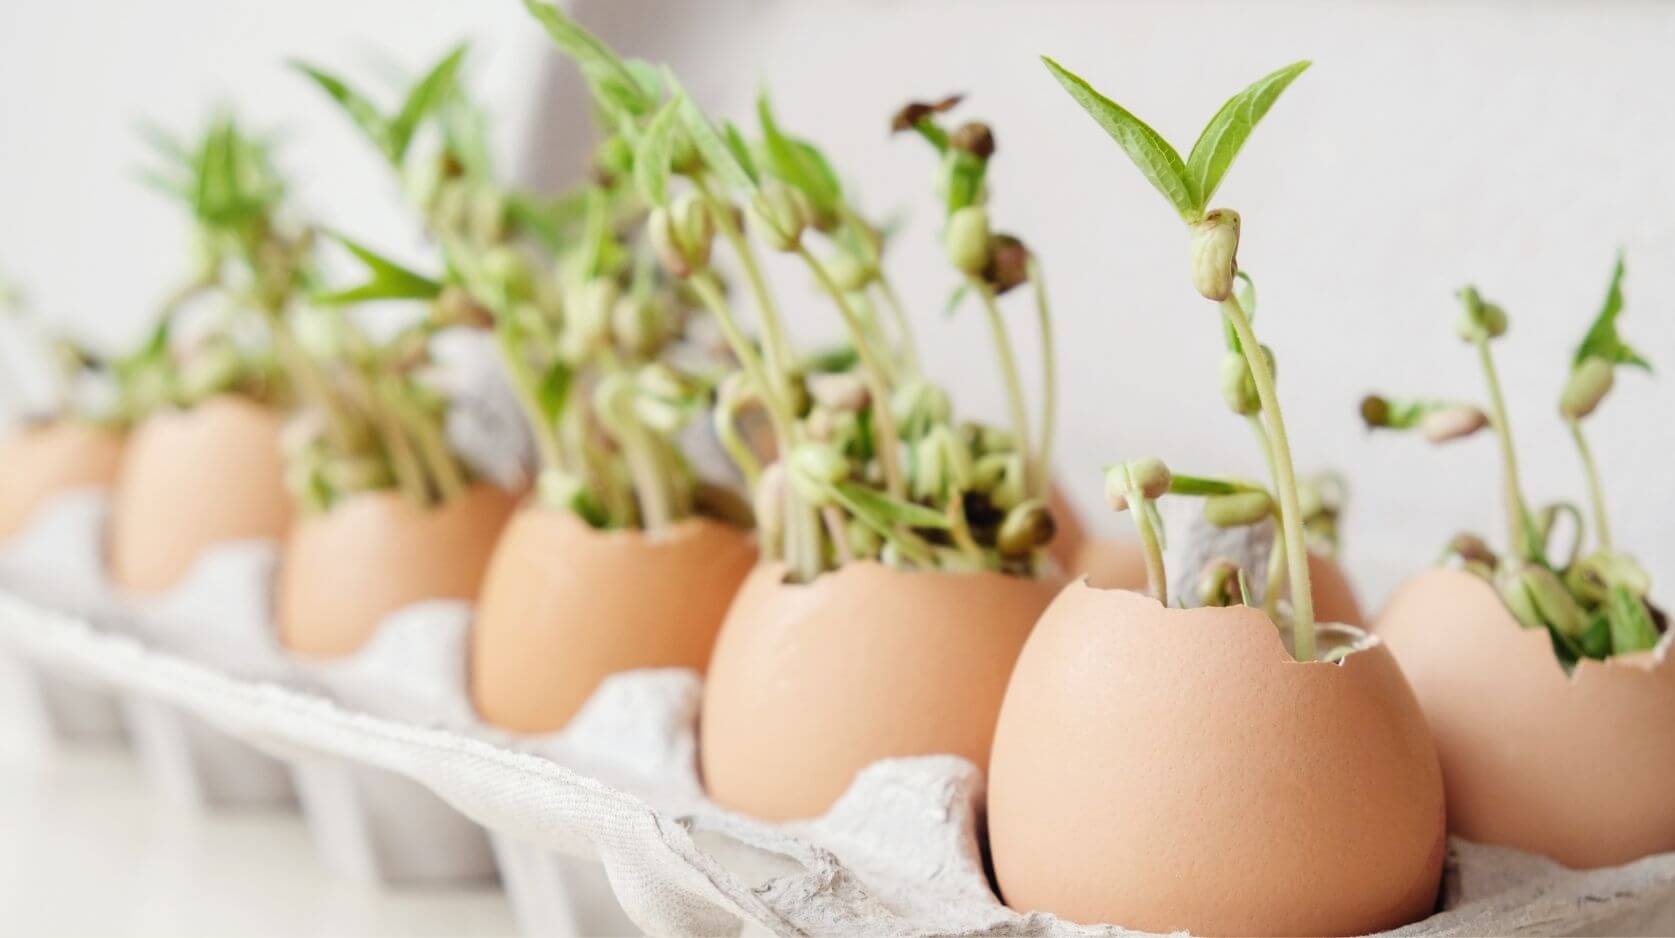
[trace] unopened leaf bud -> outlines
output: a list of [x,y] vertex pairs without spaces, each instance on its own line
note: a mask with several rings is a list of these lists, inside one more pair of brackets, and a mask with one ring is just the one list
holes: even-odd
[[674,228],[680,248],[692,269],[702,269],[708,266],[716,230],[715,220],[708,204],[695,193],[687,192],[676,198],[670,209]]
[[1241,353],[1229,351],[1224,356],[1221,368],[1221,389],[1227,405],[1236,413],[1243,416],[1254,415],[1260,411],[1260,401],[1255,382],[1245,358]]
[[878,271],[873,265],[852,253],[845,251],[833,256],[822,262],[828,276],[844,292],[854,292],[863,290],[876,278]]
[[1486,413],[1474,405],[1457,404],[1443,407],[1430,411],[1419,421],[1419,429],[1429,442],[1439,444],[1471,436],[1488,425],[1489,419]]
[[1026,245],[1014,235],[996,234],[990,241],[990,257],[983,273],[984,279],[999,294],[1003,294],[1028,281],[1029,275],[1030,252]]
[[616,301],[611,311],[611,332],[617,346],[629,354],[639,356],[651,356],[668,337],[670,324],[666,309],[653,297],[623,296]]
[[996,146],[992,129],[985,123],[973,121],[961,125],[949,134],[948,144],[951,148],[971,154],[981,160],[988,160],[995,152]]
[[1588,617],[1557,575],[1545,567],[1533,564],[1525,564],[1520,578],[1531,599],[1545,621],[1562,634],[1574,637],[1579,636],[1587,629]]
[[800,246],[803,233],[810,223],[813,213],[805,195],[799,190],[779,180],[768,180],[749,202],[748,223],[752,232],[774,251],[791,252]]
[[1136,496],[1147,499],[1159,499],[1168,492],[1172,481],[1172,476],[1166,465],[1156,457],[1145,457],[1114,465],[1107,471],[1105,489],[1107,502],[1114,510],[1123,511],[1131,508],[1131,497]]
[[1231,560],[1219,559],[1211,562],[1204,568],[1196,585],[1197,600],[1201,607],[1224,607],[1240,604],[1243,600],[1239,585],[1240,567]]
[[1596,356],[1590,356],[1582,361],[1572,372],[1562,393],[1560,403],[1560,412],[1567,419],[1576,420],[1590,415],[1610,391],[1614,383],[1614,369],[1610,361]]
[[971,277],[981,275],[989,264],[991,235],[986,208],[979,205],[970,205],[957,210],[949,217],[944,234],[944,245],[947,258],[954,268]]
[[1019,504],[1008,511],[996,535],[996,547],[1002,555],[1010,557],[1023,557],[1051,542],[1056,533],[1056,523],[1050,510],[1045,503],[1038,499],[1032,499]]
[[1483,300],[1474,287],[1468,286],[1459,290],[1458,297],[1462,308],[1456,324],[1457,335],[1465,342],[1474,342],[1481,338],[1495,338],[1505,334],[1508,324],[1506,314],[1499,305]]
[[829,501],[829,490],[831,486],[847,477],[849,470],[848,461],[834,448],[826,444],[805,443],[796,447],[791,454],[790,467],[790,481],[800,496],[812,504],[821,505]]
[[1236,211],[1217,208],[1192,225],[1192,278],[1194,286],[1202,296],[1216,302],[1225,301],[1231,293],[1237,268],[1237,253],[1240,236],[1240,217]]
[[1272,498],[1265,492],[1253,491],[1211,496],[1205,499],[1203,512],[1206,520],[1220,528],[1242,527],[1255,524],[1270,517],[1273,512]]

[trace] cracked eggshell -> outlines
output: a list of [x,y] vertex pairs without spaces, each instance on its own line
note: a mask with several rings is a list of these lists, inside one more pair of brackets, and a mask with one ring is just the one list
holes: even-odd
[[757,560],[751,533],[711,519],[687,518],[657,536],[634,530],[600,531],[568,512],[529,506],[515,516],[494,551],[471,632],[471,696],[477,712],[485,721],[517,732],[538,733],[560,730],[608,675],[629,669],[674,667],[704,670],[722,620],[739,585]]
[[237,397],[220,395],[187,410],[161,412],[150,417],[131,434],[117,482],[112,511],[110,549],[112,577],[122,588],[137,592],[161,592],[178,584],[205,551],[222,542],[283,537],[290,519],[289,501],[284,491],[279,439],[283,418],[278,412]]
[[22,530],[38,508],[53,496],[77,488],[108,488],[115,482],[123,450],[123,435],[119,431],[76,421],[61,421],[26,429],[0,444],[0,539],[11,537]]
[[985,766],[996,716],[1012,665],[1035,621],[1062,581],[1025,579],[987,572],[967,574],[896,570],[874,562],[856,562],[823,574],[809,584],[786,583],[783,564],[762,565],[746,580],[725,620],[712,658],[700,718],[701,767],[709,795],[722,806],[772,821],[820,816],[846,790],[858,771],[883,758],[951,753]]
[[1143,931],[1223,935],[1346,935],[1380,931],[1422,919],[1434,909],[1446,846],[1442,782],[1437,757],[1417,702],[1387,648],[1357,630],[1327,626],[1321,636],[1362,642],[1341,664],[1293,662],[1273,623],[1253,608],[1166,609],[1144,594],[1073,584],[1046,610],[1019,659],[1000,714],[991,763],[987,818],[997,880],[1006,903],[1019,911],[1043,910],[1079,923],[1106,923]]
[[1675,665],[1668,661],[1668,639],[1651,652],[1581,662],[1567,676],[1545,630],[1521,628],[1487,582],[1462,570],[1436,569],[1417,576],[1399,590],[1378,619],[1377,633],[1388,643],[1414,687],[1432,728],[1443,766],[1451,830],[1470,841],[1510,846],[1541,854],[1578,869],[1618,865],[1652,854],[1675,850],[1675,799],[1669,797],[1675,766]]
[[477,595],[495,542],[515,506],[516,497],[495,486],[479,482],[458,498],[426,509],[394,490],[355,493],[325,513],[302,516],[284,547],[278,576],[276,612],[282,644],[295,652],[320,657],[352,655],[370,639],[384,617],[417,602],[442,599],[473,600]]

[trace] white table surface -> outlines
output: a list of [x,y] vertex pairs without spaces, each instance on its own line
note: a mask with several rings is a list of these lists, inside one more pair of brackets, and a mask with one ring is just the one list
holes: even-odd
[[117,746],[63,748],[32,737],[12,714],[0,713],[0,934],[36,936],[65,935],[509,936],[517,933],[509,906],[497,887],[439,891],[387,890],[330,879],[316,863],[302,819],[294,812],[195,815],[171,809],[149,791],[130,753]]

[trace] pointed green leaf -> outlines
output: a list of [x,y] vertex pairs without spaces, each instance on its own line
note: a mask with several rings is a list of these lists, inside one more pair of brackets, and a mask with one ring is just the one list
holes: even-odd
[[680,112],[683,126],[691,138],[705,166],[718,177],[727,188],[753,194],[758,189],[758,178],[755,168],[735,154],[734,148],[670,74],[665,79],[681,102]]
[[326,235],[340,244],[358,259],[367,269],[369,276],[366,282],[353,288],[316,295],[312,300],[321,305],[344,305],[375,300],[410,299],[434,299],[442,291],[442,284],[408,269],[340,233],[325,231]]
[[735,157],[750,176],[755,177],[760,174],[751,155],[749,146],[744,136],[737,126],[732,121],[725,121],[722,130],[724,140]]
[[573,372],[562,360],[554,362],[543,376],[537,389],[537,401],[544,417],[550,426],[556,424],[563,412],[567,403],[572,385]]
[[400,163],[405,154],[418,128],[426,116],[436,109],[454,88],[458,73],[468,49],[467,45],[462,43],[454,48],[423,77],[409,92],[401,107],[388,124],[386,136],[386,151],[392,162]]
[[1647,650],[1656,646],[1660,636],[1643,600],[1625,585],[1617,584],[1610,588],[1608,600],[1608,615],[1610,624],[1612,651],[1617,654]]
[[681,98],[677,96],[666,103],[648,125],[635,146],[633,173],[641,197],[652,206],[667,205],[671,161],[675,147]]
[[838,482],[832,486],[846,509],[875,525],[886,529],[899,525],[915,528],[946,529],[950,526],[947,517],[938,511],[918,504],[897,499],[863,484],[851,482]]
[[1122,148],[1140,171],[1186,220],[1196,220],[1202,209],[1187,178],[1185,164],[1175,149],[1155,131],[1137,117],[1091,87],[1086,81],[1065,69],[1050,57],[1042,56],[1043,61],[1066,91]]
[[541,24],[558,47],[577,62],[596,97],[602,105],[640,115],[649,114],[657,105],[657,98],[641,84],[640,76],[606,44],[554,6],[541,0],[524,0],[525,7]]
[[1268,74],[1228,100],[1204,128],[1186,161],[1186,177],[1200,212],[1206,209],[1230,166],[1254,128],[1289,84],[1312,64],[1307,60],[1297,62]]
[[758,95],[757,106],[758,121],[763,134],[763,152],[774,176],[802,191],[818,214],[825,217],[836,217],[842,197],[840,185],[828,162],[812,145],[786,135],[778,125],[765,87]]
[[336,102],[370,141],[386,156],[390,156],[390,124],[371,101],[338,77],[300,60],[292,60],[291,67],[312,80]]
[[1169,494],[1195,496],[1215,496],[1241,494],[1264,491],[1259,487],[1241,482],[1186,475],[1172,474],[1170,482]]
[[1625,271],[1624,259],[1619,251],[1604,301],[1600,310],[1573,358],[1573,368],[1578,367],[1589,357],[1598,357],[1615,364],[1634,366],[1651,372],[1651,363],[1622,340],[1617,330],[1616,321],[1624,306],[1622,283]]

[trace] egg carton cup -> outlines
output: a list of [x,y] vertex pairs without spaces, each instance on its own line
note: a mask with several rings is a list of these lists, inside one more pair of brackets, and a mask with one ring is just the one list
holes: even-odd
[[[524,744],[528,752],[441,726],[425,726],[356,712],[319,694],[233,677],[118,635],[101,634],[79,619],[0,593],[0,640],[36,660],[177,707],[284,758],[332,758],[398,774],[421,784],[492,833],[508,853],[558,856],[596,865],[634,927],[648,934],[1115,936],[1139,934],[1115,927],[1073,925],[1046,913],[1017,913],[997,901],[984,874],[979,844],[981,775],[973,766],[952,756],[885,760],[864,770],[828,814],[809,822],[773,826],[718,809],[703,798],[693,757],[700,683],[688,672],[634,672],[609,679],[564,732]],[[1440,912],[1387,935],[1519,935],[1668,933],[1675,925],[1675,853],[1607,869],[1574,872],[1535,855],[1451,841]],[[508,884],[540,865],[513,863],[508,866]],[[531,889],[562,900],[555,887]]]
[[[45,502],[23,530],[0,545],[0,586],[108,627],[117,625],[103,564],[103,534],[111,503],[106,490],[89,488],[63,492]],[[7,709],[31,737],[61,744],[115,744],[126,739],[117,696],[72,674],[63,674],[35,666],[23,659],[0,661],[11,704]]]

